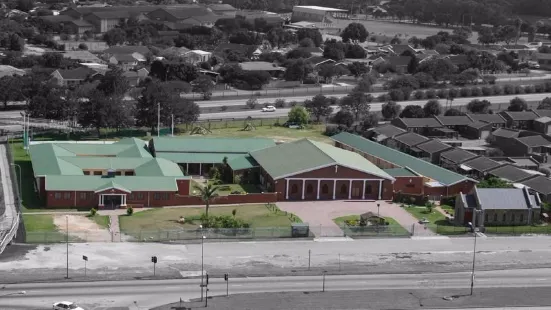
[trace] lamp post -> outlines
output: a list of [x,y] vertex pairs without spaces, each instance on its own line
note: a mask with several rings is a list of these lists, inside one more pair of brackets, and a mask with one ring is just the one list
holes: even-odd
[[84,262],[84,266],[85,276],[86,278],[87,272],[87,265],[88,257],[83,255],[82,257]]
[[199,226],[201,230],[201,286],[200,284],[201,290],[201,301],[203,300],[204,286],[205,286],[204,283],[204,240],[206,237],[203,233],[203,225],[199,225]]
[[66,215],[66,279],[69,279],[69,228],[68,219],[68,215]]
[[469,225],[472,229],[474,234],[473,255],[472,263],[471,276],[470,294],[472,297],[474,289],[475,269],[476,256],[477,236],[476,225],[477,215],[483,211],[479,210],[473,210],[473,221],[468,223],[470,224]]
[[22,179],[21,166],[18,164],[10,164],[13,166],[17,168],[18,168],[19,176],[19,194],[22,198]]

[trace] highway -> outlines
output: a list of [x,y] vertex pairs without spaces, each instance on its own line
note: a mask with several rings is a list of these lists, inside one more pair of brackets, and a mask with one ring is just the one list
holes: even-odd
[[[164,280],[145,280],[98,282],[38,283],[5,285],[0,291],[0,309],[22,309],[46,307],[57,301],[64,300],[74,301],[90,310],[100,307],[127,307],[133,304],[138,305],[140,309],[157,306],[172,301],[193,299],[200,296],[200,279]],[[325,291],[424,289],[466,289],[470,288],[471,272],[461,272],[459,273],[398,274],[362,275],[327,275],[325,279]],[[322,274],[318,276],[258,277],[248,278],[229,278],[229,294],[292,291],[322,291],[323,282]],[[538,287],[547,287],[551,278],[551,269],[517,269],[494,271],[481,271],[476,273],[475,288]],[[226,295],[226,283],[223,278],[211,278],[209,280],[209,295]]]

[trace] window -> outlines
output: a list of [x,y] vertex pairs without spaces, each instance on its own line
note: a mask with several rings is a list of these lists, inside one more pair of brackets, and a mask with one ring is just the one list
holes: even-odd
[[71,193],[69,192],[65,192],[63,196],[65,196],[62,198],[66,199],[70,199],[71,197]]
[[312,193],[313,192],[313,188],[312,184],[308,184],[307,188],[306,190],[308,194]]
[[494,214],[493,221],[493,222],[497,222],[497,214]]
[[524,221],[524,214],[520,214],[519,218],[519,222],[523,223]]
[[125,176],[134,176],[135,175],[134,171],[126,171],[125,174]]
[[102,171],[94,171],[94,174],[93,175],[97,176],[101,176],[102,175]]
[[122,175],[122,171],[117,171],[116,170],[115,175],[120,176]]
[[366,184],[365,190],[365,194],[371,194],[373,192],[373,188],[372,185],[368,184]]
[[502,216],[502,222],[506,222],[506,214],[505,212]]
[[90,171],[83,171],[83,174],[86,175],[90,175]]
[[169,198],[169,194],[167,193],[155,193],[154,196],[154,200],[168,200]]
[[362,196],[360,195],[361,191],[359,187],[353,187],[352,190],[352,196],[357,197]]
[[342,186],[341,184],[340,193],[343,194],[347,194],[348,192],[347,186],[344,184]]
[[161,193],[155,193],[154,196],[154,200],[160,200],[161,195],[159,194]]
[[87,193],[85,193],[81,192],[79,195],[80,200],[87,200],[88,197],[86,196],[88,196]]
[[512,214],[511,217],[511,222],[514,223],[516,219],[516,218],[515,214]]
[[298,188],[297,184],[293,184],[291,188],[291,193],[294,194],[298,192]]
[[135,199],[135,196],[132,192],[129,197],[130,201],[131,200]]
[[328,194],[329,192],[329,186],[326,184],[325,183],[322,187],[322,193],[324,194]]
[[61,193],[57,192],[54,194],[54,198],[57,199],[61,199]]

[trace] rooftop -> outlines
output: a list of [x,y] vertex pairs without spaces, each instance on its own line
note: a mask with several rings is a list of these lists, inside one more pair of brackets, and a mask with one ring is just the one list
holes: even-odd
[[122,46],[112,46],[102,52],[105,54],[131,54],[136,52],[141,54],[144,55],[148,54],[150,51],[148,47],[146,46],[137,46],[126,45]]
[[505,124],[506,122],[504,118],[501,115],[497,114],[468,114],[466,115],[475,121],[480,121],[487,122],[493,124]]
[[483,172],[499,167],[501,164],[498,162],[484,156],[481,156],[476,158],[465,161],[463,164],[464,165],[478,171]]
[[543,176],[537,176],[535,177],[522,182],[521,183],[526,186],[543,195],[547,195],[551,194],[551,179],[548,178]]
[[539,135],[536,135],[532,136],[528,136],[520,138],[516,138],[518,141],[527,146],[530,147],[551,146],[551,141],[547,138],[543,136]]
[[334,140],[357,150],[371,155],[380,159],[394,164],[395,165],[406,168],[406,167],[419,174],[448,186],[470,179],[462,175],[453,172],[430,163],[418,158],[409,155],[374,142],[353,134],[347,133],[340,133],[331,137]]
[[393,177],[411,177],[418,176],[417,174],[410,170],[406,168],[392,168],[388,169],[383,169],[383,171],[384,171]]
[[445,152],[441,154],[441,158],[445,158],[455,163],[459,164],[470,159],[477,157],[478,155],[459,148],[456,148]]
[[86,67],[78,67],[80,68],[66,70],[60,69],[56,70],[61,76],[64,80],[84,80],[90,76],[96,73],[96,71]]
[[435,117],[442,125],[447,126],[455,126],[468,125],[472,123],[473,122],[469,117],[465,116],[435,116]]
[[88,51],[68,51],[63,53],[62,52],[63,58],[64,58],[77,60],[85,62],[101,63],[101,60],[96,56],[90,52]]
[[251,155],[275,181],[276,180],[299,173],[336,165],[359,171],[385,179],[394,180],[391,176],[357,153],[341,149],[325,143],[313,141],[308,139],[301,139],[301,140],[280,144],[273,147],[252,152]]
[[430,154],[446,150],[451,148],[451,146],[437,140],[431,139],[430,141],[424,142],[415,146],[419,149]]
[[407,132],[403,129],[390,124],[380,126],[376,127],[370,129],[370,131],[375,133],[379,135],[382,135],[386,137],[391,138],[395,136]]
[[503,111],[499,113],[502,114],[505,118],[505,116],[509,116],[513,121],[525,121],[534,120],[540,117],[540,116],[533,111]]
[[416,145],[430,140],[430,139],[421,135],[415,133],[409,132],[407,132],[396,136],[395,135],[393,139],[408,146],[416,146]]
[[532,176],[532,174],[526,172],[519,168],[512,165],[505,165],[488,171],[488,173],[496,177],[506,180],[510,182],[518,182],[526,179]]
[[494,136],[506,138],[511,138],[518,137],[520,133],[518,130],[516,130],[505,128],[498,128],[492,132],[493,137]]
[[546,124],[551,122],[551,117],[545,116],[535,119],[535,122],[543,123]]
[[286,69],[283,67],[281,67],[273,63],[266,62],[262,61],[257,61],[253,62],[243,62],[239,64],[242,69],[246,71],[283,71]]
[[406,127],[411,128],[423,128],[421,127],[435,128],[442,127],[442,126],[436,119],[432,118],[399,118],[392,121],[401,121]]
[[[482,210],[494,210],[498,209],[505,210],[523,210],[529,208],[533,201],[533,197],[527,197],[523,189],[509,188],[480,188],[482,189],[477,189],[475,194]],[[537,208],[538,206],[531,206]]]

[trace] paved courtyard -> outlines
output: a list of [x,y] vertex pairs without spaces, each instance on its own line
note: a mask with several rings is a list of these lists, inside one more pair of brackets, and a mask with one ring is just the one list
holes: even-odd
[[311,230],[316,237],[324,237],[343,236],[343,232],[333,221],[334,218],[350,215],[358,215],[367,212],[372,212],[377,215],[377,204],[380,204],[379,212],[381,217],[392,217],[407,230],[411,233],[413,231],[416,236],[423,235],[429,236],[435,234],[422,225],[417,223],[417,219],[398,205],[384,201],[347,201],[316,201],[278,202],[277,205],[281,210],[293,213],[302,219],[302,221],[309,224]]

